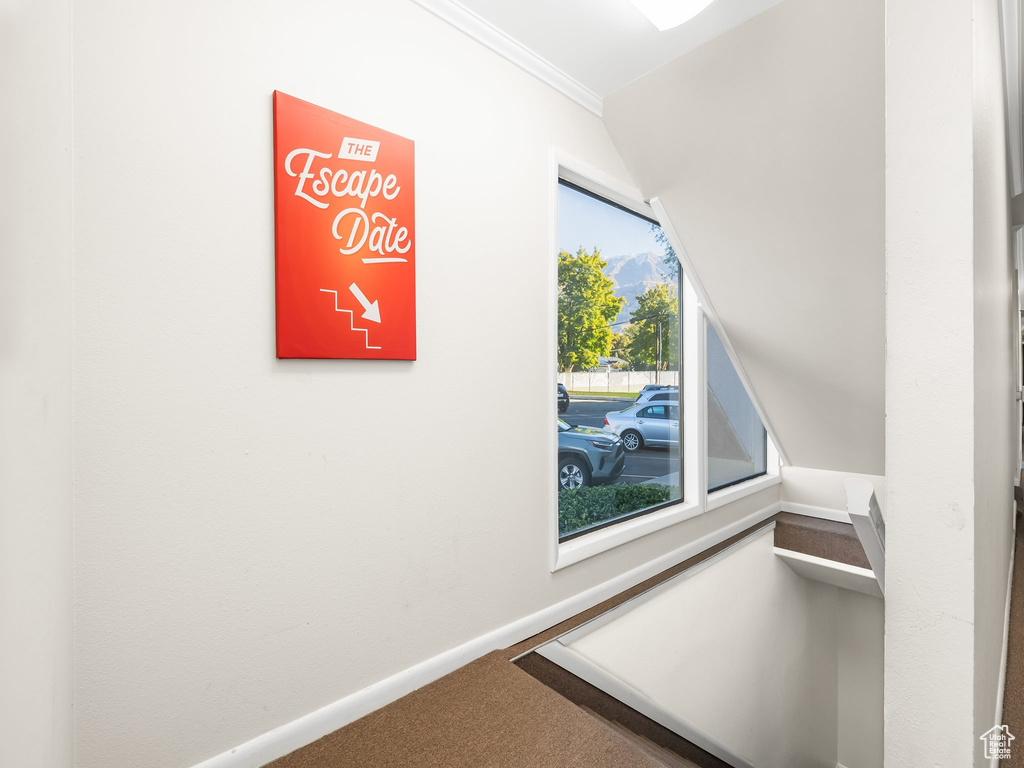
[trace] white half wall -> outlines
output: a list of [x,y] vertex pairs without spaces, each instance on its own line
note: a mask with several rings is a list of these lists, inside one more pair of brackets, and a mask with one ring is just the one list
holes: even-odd
[[883,600],[799,576],[774,548],[770,530],[716,556],[697,573],[685,574],[543,648],[538,652],[726,760],[745,766],[883,768]]
[[839,590],[838,619],[838,763],[845,768],[883,768],[883,743],[884,605],[882,600],[849,590]]
[[72,228],[72,109],[71,4],[69,0],[11,0],[0,3],[0,292],[0,765],[22,768],[68,768],[72,763]]
[[884,475],[884,0],[787,0],[606,97],[603,120],[643,194],[660,199],[772,425],[790,465],[877,475]]
[[577,639],[567,640],[566,646],[757,768],[834,768],[837,761],[839,684],[837,618],[840,592],[846,591],[798,576],[775,555],[771,529],[693,575],[667,584],[655,595]]
[[[79,768],[178,768],[193,765],[619,575],[779,500],[775,487],[551,574],[548,510],[553,471],[540,447],[553,438],[552,385],[544,352],[555,300],[543,292],[549,269],[552,146],[628,183],[629,178],[599,118],[408,0],[318,0],[156,4],[115,0],[75,4],[75,248],[76,762]],[[416,362],[280,361],[274,357],[274,261],[271,94],[275,88],[416,140],[419,358]],[[481,386],[473,373],[507,372]]]

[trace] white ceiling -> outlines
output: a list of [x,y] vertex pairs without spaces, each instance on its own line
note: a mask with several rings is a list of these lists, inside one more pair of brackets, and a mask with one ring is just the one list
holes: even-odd
[[463,0],[449,4],[463,6],[602,98],[648,72],[705,43],[782,1],[780,0],[718,0],[692,20],[672,30],[660,32],[627,0]]

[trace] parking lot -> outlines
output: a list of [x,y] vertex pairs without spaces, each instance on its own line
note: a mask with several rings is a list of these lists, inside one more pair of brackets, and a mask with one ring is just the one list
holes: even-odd
[[[642,448],[634,453],[627,454],[625,468],[618,482],[630,484],[640,483],[662,477],[679,470],[678,455],[665,449],[653,448]],[[603,428],[605,413],[625,409],[633,404],[633,399],[600,399],[583,396],[570,396],[570,404],[567,412],[558,414],[560,418],[570,424]],[[678,483],[678,479],[674,479],[673,483]]]

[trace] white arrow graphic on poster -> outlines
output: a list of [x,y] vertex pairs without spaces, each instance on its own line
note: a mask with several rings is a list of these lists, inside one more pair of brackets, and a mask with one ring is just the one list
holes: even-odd
[[374,301],[371,303],[359,288],[354,281],[349,287],[349,289],[365,310],[361,317],[377,323],[381,323],[378,301]]

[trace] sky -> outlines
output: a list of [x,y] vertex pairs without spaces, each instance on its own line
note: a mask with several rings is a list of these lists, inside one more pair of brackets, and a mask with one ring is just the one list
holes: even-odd
[[574,254],[581,245],[590,251],[595,245],[604,257],[646,252],[663,253],[664,249],[654,238],[650,225],[647,221],[560,183],[558,190],[558,248]]

